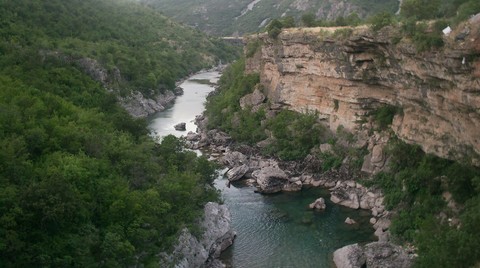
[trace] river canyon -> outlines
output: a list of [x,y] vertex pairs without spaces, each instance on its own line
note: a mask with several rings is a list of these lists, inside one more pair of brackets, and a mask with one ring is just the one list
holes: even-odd
[[[333,251],[345,245],[360,242],[369,242],[375,240],[372,227],[369,221],[371,211],[363,210],[356,210],[333,204],[329,199],[329,191],[317,188],[305,189],[299,192],[283,193],[268,195],[263,195],[255,192],[255,187],[249,186],[242,182],[234,183],[230,187],[226,186],[227,179],[223,175],[224,171],[220,171],[219,176],[215,181],[215,186],[221,193],[221,198],[230,210],[232,221],[232,226],[237,235],[234,244],[221,255],[221,260],[229,267],[241,268],[254,267],[333,267],[332,257]],[[181,136],[197,129],[193,122],[196,116],[202,113],[206,96],[215,89],[213,85],[218,79],[220,74],[216,72],[202,72],[191,77],[180,85],[184,90],[184,94],[176,98],[173,104],[165,110],[152,115],[149,119],[149,127],[153,135],[160,138],[169,135]],[[324,197],[327,207],[325,211],[315,211],[308,209],[308,205],[320,197]],[[186,122],[186,131],[176,131],[173,126],[181,122]],[[358,222],[352,226],[343,222],[348,216]]]

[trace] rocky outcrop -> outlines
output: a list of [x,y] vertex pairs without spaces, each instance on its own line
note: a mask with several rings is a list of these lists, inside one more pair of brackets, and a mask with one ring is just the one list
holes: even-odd
[[203,268],[224,267],[218,259],[220,253],[232,244],[235,237],[235,233],[230,226],[231,218],[230,213],[225,205],[220,205],[216,203],[210,202],[205,205],[204,212],[204,216],[200,226],[204,231],[200,239],[194,236],[186,229],[183,230],[175,246],[173,253],[169,255],[165,254],[161,254],[160,267],[190,268],[199,267]]
[[[116,67],[111,71],[109,71],[102,66],[99,62],[91,58],[78,58],[61,53],[57,51],[45,51],[41,50],[39,54],[43,57],[52,57],[67,63],[73,64],[86,74],[99,83],[109,92],[114,92],[114,84],[122,83],[121,71]],[[129,96],[125,97],[117,96],[120,105],[132,116],[138,118],[147,116],[156,112],[164,110],[166,105],[172,102],[175,98],[175,94],[183,94],[183,89],[177,87],[174,93],[170,91],[167,91],[163,94],[159,94],[151,98],[145,97],[140,91],[133,91]]]
[[247,165],[243,164],[243,165],[235,167],[229,170],[226,174],[228,180],[231,181],[235,181],[240,179],[244,177],[250,169]]
[[259,91],[258,87],[253,91],[255,92],[246,95],[240,99],[240,106],[242,109],[249,108],[254,112],[258,111],[259,107],[263,103],[265,99],[265,95]]
[[[480,140],[477,135],[480,119],[480,20],[472,18],[469,23],[463,24],[445,39],[446,46],[439,51],[418,52],[406,38],[397,43],[392,42],[393,36],[401,36],[396,30],[388,27],[379,33],[372,33],[367,27],[349,28],[323,28],[285,29],[274,41],[265,34],[259,34],[245,38],[247,43],[261,38],[263,46],[251,57],[247,59],[246,71],[250,73],[259,73],[262,86],[269,102],[281,105],[295,111],[315,110],[319,112],[319,116],[334,132],[340,125],[352,132],[359,132],[362,128],[371,129],[371,125],[365,120],[371,111],[385,105],[392,105],[400,108],[393,120],[391,128],[397,136],[408,143],[418,144],[425,152],[449,159],[472,159],[473,164],[480,165]],[[385,163],[382,144],[378,144],[371,153],[363,169],[371,173],[376,173]],[[456,33],[463,32],[467,28],[471,29],[463,40],[455,40]]]
[[288,179],[287,175],[284,171],[277,167],[268,166],[257,170],[252,173],[253,178],[255,179],[259,187],[259,192],[264,193],[275,193],[281,191]]
[[153,98],[147,98],[139,92],[132,92],[129,96],[124,98],[120,98],[120,105],[131,115],[136,118],[145,117],[149,115],[159,111],[163,111],[168,104],[172,102],[175,98],[174,93],[170,91],[166,91],[164,94],[160,94]]
[[334,262],[337,268],[359,268],[363,267],[374,268],[408,268],[413,266],[413,257],[406,252],[403,248],[390,243],[382,242],[374,242],[363,246],[357,244],[349,245],[339,249],[334,252]]

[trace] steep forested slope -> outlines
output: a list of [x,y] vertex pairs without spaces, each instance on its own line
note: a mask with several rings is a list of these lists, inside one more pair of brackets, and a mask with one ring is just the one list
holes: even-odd
[[2,46],[4,53],[21,48],[30,47],[39,50],[60,52],[74,58],[88,57],[95,59],[112,74],[118,69],[123,80],[122,88],[133,88],[147,93],[172,88],[176,80],[204,67],[216,64],[220,60],[227,61],[235,57],[235,52],[219,41],[205,36],[199,32],[171,21],[157,12],[134,3],[120,0],[84,1],[74,0],[62,1],[58,0],[44,1],[35,0],[31,1],[23,0],[19,1],[2,1],[0,7]]
[[387,0],[383,1],[375,0],[367,0],[363,1],[355,0],[329,0],[325,1],[315,0],[306,1],[298,0],[242,0],[238,1],[220,0],[194,1],[192,0],[140,0],[154,7],[177,20],[188,24],[197,27],[202,30],[215,35],[230,35],[234,33],[242,34],[255,32],[262,29],[269,20],[283,16],[292,16],[299,19],[302,14],[311,13],[315,15],[317,19],[323,19],[334,20],[339,17],[346,17],[353,13],[357,13],[359,17],[364,18],[376,13],[384,11],[394,13],[398,8],[398,0]]
[[0,1],[0,267],[123,267],[139,263],[156,266],[155,255],[169,247],[180,229],[193,225],[205,202],[216,199],[216,192],[205,186],[213,178],[213,168],[205,158],[197,158],[194,153],[183,151],[181,142],[169,136],[158,146],[148,135],[145,122],[133,119],[116,104],[116,97],[79,68],[71,59],[89,57],[108,67],[109,72],[119,69],[122,83],[111,86],[126,89],[141,89],[146,92],[170,88],[176,79],[215,61],[219,58],[228,58],[228,49],[192,30],[178,25],[152,11],[139,6],[118,1],[68,0]]

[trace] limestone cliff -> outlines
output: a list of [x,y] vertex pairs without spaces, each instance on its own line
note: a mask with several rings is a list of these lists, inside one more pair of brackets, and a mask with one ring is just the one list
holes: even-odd
[[[351,28],[310,28],[285,30],[275,39],[271,39],[265,33],[246,38],[246,42],[258,42],[262,44],[252,57],[247,59],[246,72],[259,72],[261,82],[270,101],[296,111],[317,110],[322,118],[333,131],[340,125],[354,132],[366,127],[365,120],[369,112],[385,104],[401,107],[402,112],[395,115],[391,129],[405,142],[419,144],[425,152],[432,153],[444,158],[453,159],[469,158],[476,166],[480,164],[480,14],[458,27],[445,40],[446,46],[440,50],[419,53],[411,43],[405,38],[398,42],[399,32],[391,28],[384,28],[380,33],[374,33],[366,27]],[[467,34],[463,40],[454,37],[460,33]]]

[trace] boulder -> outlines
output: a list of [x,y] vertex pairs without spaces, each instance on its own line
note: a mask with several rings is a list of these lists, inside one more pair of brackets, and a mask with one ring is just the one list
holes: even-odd
[[245,175],[250,169],[247,165],[243,164],[243,165],[235,167],[229,170],[226,174],[227,177],[230,182],[238,180],[244,177]]
[[375,242],[367,244],[364,248],[364,253],[366,257],[366,267],[377,268],[408,268],[413,266],[413,260],[405,250],[401,247],[388,242]]
[[253,178],[255,178],[259,187],[258,191],[262,193],[275,193],[280,191],[283,189],[283,185],[288,182],[288,177],[286,173],[281,169],[277,167],[268,166],[255,171],[252,174]]
[[413,266],[413,258],[401,247],[388,242],[374,242],[368,244],[363,247],[357,244],[348,245],[335,251],[333,255],[333,260],[337,268],[359,268],[363,267],[376,268],[409,268]]
[[186,136],[186,140],[189,141],[199,141],[201,137],[199,134],[195,133],[190,131]]
[[365,209],[370,209],[374,208],[376,199],[376,196],[372,193],[371,192],[367,192],[367,193],[361,196],[360,201],[360,208]]
[[295,182],[287,182],[287,183],[283,185],[283,189],[281,190],[288,192],[300,191],[302,188],[302,183],[301,181],[297,181]]
[[334,252],[333,256],[333,260],[337,268],[361,268],[366,262],[366,258],[363,251],[363,248],[357,244],[348,245],[339,249]]
[[218,145],[226,145],[231,142],[231,137],[227,134],[226,133],[219,130],[214,129],[207,132],[207,135],[210,140],[211,143]]
[[244,109],[248,107],[253,108],[259,105],[264,102],[265,98],[265,95],[257,88],[256,88],[253,93],[248,94],[241,98],[240,101],[240,106],[243,110]]
[[174,127],[175,130],[180,131],[185,131],[186,129],[186,123],[182,122],[177,124]]
[[179,96],[184,94],[184,89],[180,87],[176,87],[174,91],[175,96]]
[[356,221],[348,217],[347,217],[345,221],[345,223],[351,225],[356,224]]
[[331,192],[331,195],[330,200],[335,203],[341,205],[345,206],[350,208],[357,209],[360,207],[358,195],[355,188],[344,188],[340,187],[335,189]]
[[320,197],[321,198],[316,199],[313,203],[309,204],[309,208],[312,209],[323,210],[327,207],[326,206],[324,198]]
[[229,167],[233,167],[245,164],[248,164],[248,160],[247,156],[246,156],[240,152],[234,151],[227,151],[220,160],[220,163],[224,165]]
[[390,227],[391,223],[391,220],[387,218],[383,217],[383,218],[378,219],[376,223],[373,225],[374,229],[378,229],[381,228],[382,230],[386,230]]
[[374,235],[378,237],[378,241],[381,242],[388,242],[390,238],[390,232],[388,231],[383,231],[382,228],[378,228],[374,233]]

